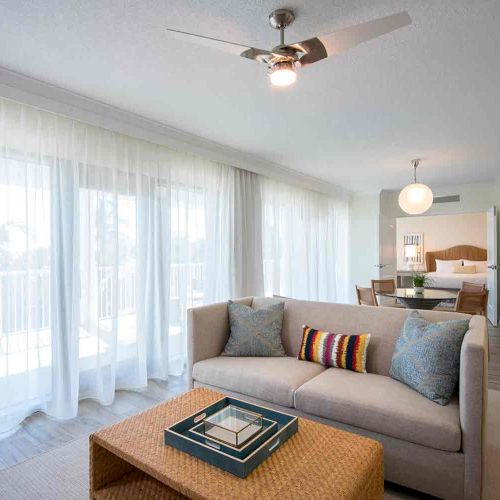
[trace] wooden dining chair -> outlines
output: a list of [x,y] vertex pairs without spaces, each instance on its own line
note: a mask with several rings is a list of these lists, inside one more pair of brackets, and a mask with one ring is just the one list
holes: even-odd
[[464,281],[462,283],[461,290],[467,292],[475,292],[479,293],[484,291],[485,290],[485,286],[484,284],[480,284]]
[[481,292],[473,292],[460,290],[457,297],[455,309],[456,312],[461,312],[469,314],[479,314],[484,316],[486,315],[488,299],[488,291],[489,290],[485,289]]
[[362,287],[356,285],[356,292],[359,305],[377,306],[377,304],[372,288]]
[[375,303],[375,305],[379,305],[387,307],[397,307],[404,308],[403,304],[399,304],[395,298],[382,296],[378,299],[377,294],[384,293],[394,293],[396,290],[395,280],[391,279],[380,279],[378,280],[371,280],[371,286]]

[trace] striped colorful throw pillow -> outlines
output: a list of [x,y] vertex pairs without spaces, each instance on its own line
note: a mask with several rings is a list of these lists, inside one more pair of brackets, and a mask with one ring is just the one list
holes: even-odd
[[349,335],[337,334],[314,329],[305,325],[303,327],[303,339],[298,359],[303,360],[316,362],[326,366],[347,369],[362,373],[366,373],[366,354],[371,334]]

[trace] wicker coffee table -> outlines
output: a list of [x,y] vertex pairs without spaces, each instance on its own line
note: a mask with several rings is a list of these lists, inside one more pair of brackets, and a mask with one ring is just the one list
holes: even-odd
[[164,444],[163,431],[166,427],[216,401],[225,395],[203,388],[198,388],[90,435],[90,499],[171,499],[175,498],[216,499],[327,499],[382,499],[384,490],[383,475],[383,448],[378,442],[305,419],[299,419],[299,431],[287,441],[244,480]]

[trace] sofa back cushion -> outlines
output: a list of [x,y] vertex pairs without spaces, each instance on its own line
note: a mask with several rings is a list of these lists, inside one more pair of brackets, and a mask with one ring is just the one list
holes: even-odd
[[[371,334],[367,357],[367,364],[366,368],[369,373],[388,375],[395,346],[404,323],[411,310],[398,308],[384,307],[363,306],[307,301],[290,299],[285,301],[285,309],[282,333],[282,341],[287,355],[298,357],[303,335],[303,325],[314,325],[315,328],[335,333],[346,334],[354,334],[367,333]],[[428,311],[420,311],[421,315],[429,321],[433,322],[469,318],[468,315],[450,312]],[[256,308],[263,307],[278,300],[270,298],[254,297],[252,307]]]

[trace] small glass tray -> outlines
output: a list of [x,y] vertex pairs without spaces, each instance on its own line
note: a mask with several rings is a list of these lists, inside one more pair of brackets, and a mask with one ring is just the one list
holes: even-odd
[[221,410],[209,416],[204,419],[204,434],[215,439],[236,447],[240,447],[247,441],[262,430],[262,415],[238,407],[234,405],[229,405]]
[[253,437],[245,442],[242,446],[236,447],[208,436],[205,433],[205,424],[202,422],[189,429],[187,432],[187,436],[199,442],[237,458],[243,459],[247,456],[278,431],[278,424],[271,420],[264,418],[262,420],[262,430]]

